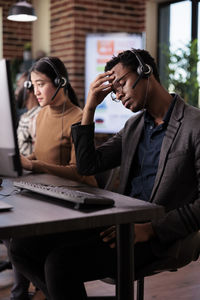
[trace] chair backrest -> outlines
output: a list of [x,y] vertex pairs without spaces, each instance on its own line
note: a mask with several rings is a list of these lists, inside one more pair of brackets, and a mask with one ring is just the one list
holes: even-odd
[[200,233],[199,231],[190,234],[186,237],[182,239],[178,240],[168,248],[166,250],[166,255],[168,252],[168,256],[161,257],[153,262],[145,266],[136,272],[135,276],[136,280],[147,276],[151,276],[158,273],[165,271],[175,271],[185,266],[190,263],[190,262],[195,261],[199,258],[200,250]]
[[111,191],[116,191],[118,186],[119,174],[120,168],[118,167],[116,168],[115,168],[108,170],[104,172],[99,173],[95,175],[96,181],[97,179],[98,187],[100,188]]

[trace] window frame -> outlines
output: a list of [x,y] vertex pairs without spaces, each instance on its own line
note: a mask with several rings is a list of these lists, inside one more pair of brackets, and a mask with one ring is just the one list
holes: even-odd
[[[158,4],[158,22],[157,41],[158,41],[157,46],[157,57],[159,72],[162,79],[163,77],[163,81],[167,80],[166,79],[163,72],[162,71],[165,64],[164,58],[161,54],[160,45],[162,41],[160,37],[163,36],[161,31],[162,25],[161,27],[162,17],[161,13],[164,7],[169,10],[171,4],[173,4],[185,1],[186,0],[173,0],[171,1],[166,1]],[[200,0],[187,0],[191,2],[191,41],[197,39],[198,37],[198,7]],[[169,37],[170,39],[169,32],[169,27],[168,29],[168,35],[164,42],[165,42],[166,45],[169,45]]]

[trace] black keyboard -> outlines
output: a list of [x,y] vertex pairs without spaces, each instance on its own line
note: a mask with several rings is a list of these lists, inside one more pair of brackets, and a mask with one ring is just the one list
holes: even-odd
[[15,187],[44,195],[67,201],[76,204],[76,208],[78,208],[82,206],[91,206],[96,205],[103,206],[113,206],[114,204],[114,200],[112,199],[86,192],[77,190],[71,189],[67,187],[62,187],[37,183],[33,183],[24,181],[14,181],[13,183]]

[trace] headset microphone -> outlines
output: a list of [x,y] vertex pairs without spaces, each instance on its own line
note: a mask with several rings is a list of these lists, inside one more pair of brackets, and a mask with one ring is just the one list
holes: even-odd
[[62,77],[56,90],[54,94],[51,99],[51,103],[55,98],[56,96],[60,89],[60,88],[64,87],[67,83],[67,80],[63,77]]
[[62,84],[59,84],[59,85],[56,90],[54,94],[51,99],[51,102],[54,100],[57,94],[62,86]]
[[132,87],[132,89],[134,89],[140,80],[140,78],[141,80],[143,76],[142,72],[138,77],[134,83]]

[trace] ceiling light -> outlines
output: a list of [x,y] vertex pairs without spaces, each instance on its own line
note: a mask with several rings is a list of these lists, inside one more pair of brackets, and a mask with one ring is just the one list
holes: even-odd
[[35,11],[32,5],[28,3],[26,2],[28,1],[20,1],[15,4],[10,8],[7,19],[13,21],[25,22],[29,22],[37,20],[37,15],[36,17]]

